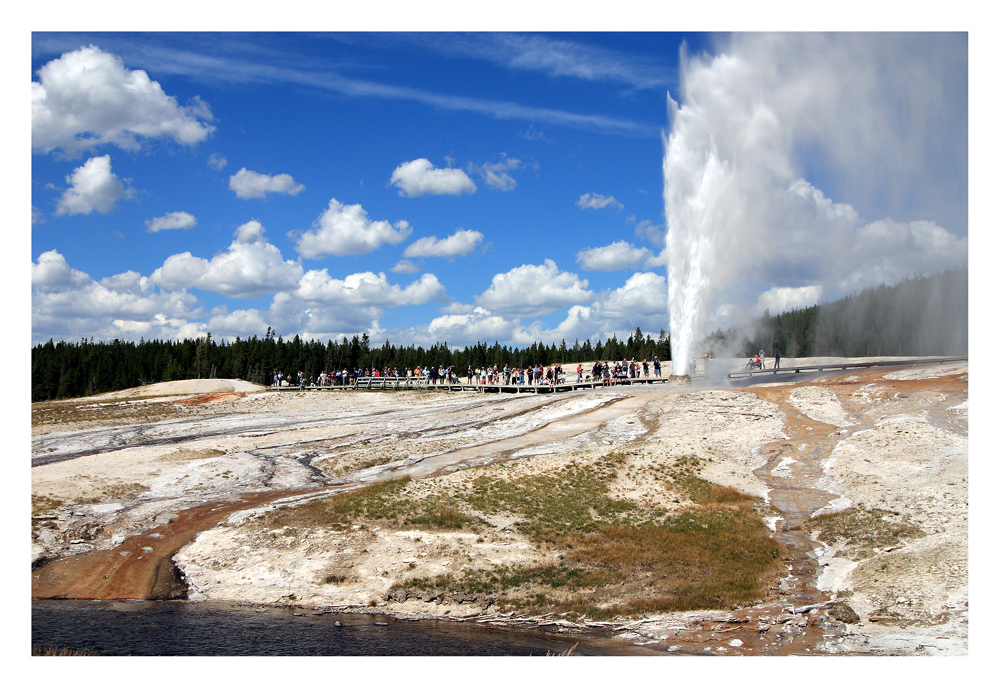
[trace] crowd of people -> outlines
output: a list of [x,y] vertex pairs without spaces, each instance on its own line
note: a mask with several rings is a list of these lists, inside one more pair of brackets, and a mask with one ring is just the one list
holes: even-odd
[[[463,383],[453,366],[417,366],[401,371],[397,368],[363,369],[322,372],[317,376],[306,376],[300,371],[296,374],[286,374],[274,369],[271,387],[326,387],[354,385],[358,378],[395,378],[430,385]],[[473,368],[470,364],[466,372],[466,385],[492,385],[523,386],[564,384],[569,381],[562,365],[543,366],[536,364],[528,367],[490,366]],[[658,357],[654,357],[653,361],[632,359],[615,362],[595,362],[589,374],[585,374],[583,365],[578,363],[575,370],[577,383],[596,381],[607,387],[626,379],[652,376],[661,377],[661,364]]]

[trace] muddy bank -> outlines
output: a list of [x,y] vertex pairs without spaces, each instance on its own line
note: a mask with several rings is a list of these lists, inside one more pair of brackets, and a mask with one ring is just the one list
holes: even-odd
[[[480,514],[490,526],[479,535],[417,528],[387,530],[356,523],[345,530],[314,529],[294,535],[264,527],[269,502],[282,495],[296,501],[341,485],[370,483],[391,476],[411,476],[406,489],[415,500],[462,496],[479,475],[513,480],[552,473],[575,461],[585,463],[611,451],[627,451],[628,465],[615,477],[614,495],[665,512],[683,508],[682,499],[655,473],[684,455],[701,456],[700,477],[766,498],[776,510],[768,520],[791,553],[789,567],[765,599],[740,609],[678,613],[603,622],[564,616],[534,622],[561,622],[567,629],[606,628],[651,648],[730,654],[801,654],[807,652],[886,654],[967,653],[967,368],[939,368],[844,375],[807,383],[767,385],[738,390],[686,388],[617,388],[553,397],[489,397],[477,394],[345,394],[274,392],[217,397],[198,404],[182,404],[180,398],[105,401],[76,421],[68,417],[33,428],[33,455],[63,458],[33,468],[34,548],[38,558],[80,555],[39,566],[33,596],[51,596],[55,580],[88,581],[101,595],[156,596],[154,561],[177,563],[190,597],[343,609],[366,608],[402,615],[471,618],[514,624],[515,618],[492,615],[486,600],[398,598],[391,591],[405,580],[464,570],[543,564],[560,556],[519,533],[517,514]],[[807,519],[818,512],[860,513],[882,523],[895,522],[903,535],[887,541],[867,524],[818,526]],[[147,587],[125,588],[116,558],[142,563]],[[113,428],[100,419],[102,407],[115,415]],[[71,564],[79,573],[55,573]]]

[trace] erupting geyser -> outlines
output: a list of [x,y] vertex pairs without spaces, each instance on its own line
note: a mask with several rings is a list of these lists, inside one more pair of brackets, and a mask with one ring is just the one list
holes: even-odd
[[664,136],[664,199],[667,219],[668,297],[672,362],[676,376],[687,375],[693,359],[701,354],[693,349],[704,333],[704,321],[723,283],[725,253],[733,251],[731,244],[739,234],[739,222],[744,215],[744,198],[738,187],[732,165],[721,159],[717,149],[711,139],[706,146],[693,145],[679,121],[685,115],[671,99],[674,127],[669,139]]

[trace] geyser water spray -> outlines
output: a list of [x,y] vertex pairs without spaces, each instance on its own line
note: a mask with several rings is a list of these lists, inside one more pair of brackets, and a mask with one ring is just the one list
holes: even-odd
[[[707,330],[737,324],[732,314],[751,322],[768,306],[773,312],[814,304],[819,294],[848,293],[864,286],[943,269],[967,257],[965,184],[967,99],[967,40],[962,34],[847,34],[751,33],[720,39],[716,55],[681,55],[681,105],[668,96],[670,134],[662,138],[670,335],[674,375],[690,374],[691,361],[707,352],[697,349]],[[917,199],[905,213],[917,219],[926,211],[945,209],[958,220],[958,236],[931,221],[890,222],[891,212],[906,199]],[[727,318],[715,319],[723,296]],[[854,197],[865,204],[856,210],[850,203]],[[823,194],[817,182],[836,193]]]
[[[673,370],[675,375],[687,375],[693,358],[704,352],[695,352],[695,346],[703,335],[706,316],[731,271],[731,257],[740,249],[730,244],[740,236],[743,224],[748,220],[743,191],[740,186],[734,163],[723,159],[713,141],[708,139],[703,146],[692,140],[688,127],[678,126],[680,116],[676,104],[671,101],[675,126],[669,138],[664,135],[664,199],[668,230],[666,240],[668,263],[668,297]],[[748,254],[753,252],[753,247],[746,247]]]

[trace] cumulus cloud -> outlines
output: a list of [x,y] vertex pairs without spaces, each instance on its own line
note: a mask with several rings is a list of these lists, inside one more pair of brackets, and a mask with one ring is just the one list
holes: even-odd
[[465,193],[470,194],[476,192],[476,186],[464,171],[450,167],[441,169],[435,168],[429,160],[423,158],[400,164],[393,173],[390,180],[390,186],[395,186],[400,196],[412,197],[426,195],[459,195]]
[[290,195],[296,195],[305,189],[304,185],[295,182],[291,175],[285,174],[271,176],[241,168],[238,172],[230,177],[229,188],[236,193],[237,198],[244,199],[264,198],[268,193],[278,193]]
[[412,336],[426,345],[438,342],[508,341],[519,320],[511,319],[492,313],[481,307],[476,307],[470,313],[447,314],[436,317],[418,333],[414,332]]
[[227,251],[215,256],[210,260],[194,256],[189,252],[172,255],[150,275],[150,281],[161,288],[170,289],[197,288],[237,298],[253,298],[285,289],[294,289],[303,272],[301,265],[293,261],[284,261],[278,248],[268,242],[263,236],[264,228],[258,221],[254,220],[240,226],[234,233],[234,239]]
[[582,209],[599,209],[607,207],[611,207],[617,210],[622,210],[624,206],[612,196],[606,196],[599,194],[592,194],[588,193],[580,196],[577,202],[577,206]]
[[578,262],[583,269],[603,272],[621,270],[629,267],[644,266],[653,258],[653,254],[645,247],[636,247],[628,242],[621,240],[604,247],[590,248],[577,252],[576,257]]
[[96,281],[84,272],[71,267],[57,250],[42,252],[31,268],[32,292],[32,337],[35,342],[49,339],[72,341],[85,335],[108,340],[117,337],[150,336],[173,339],[185,332],[198,332],[199,326],[189,327],[188,319],[199,315],[196,296],[183,292],[165,292],[157,290],[149,280],[133,270]]
[[72,174],[65,178],[70,186],[58,200],[55,215],[60,216],[65,215],[88,214],[95,211],[102,213],[109,213],[120,199],[130,197],[132,193],[125,185],[111,170],[110,154],[90,159],[83,165],[75,169]]
[[306,339],[336,339],[366,332],[374,339],[382,331],[378,321],[385,308],[419,305],[443,296],[444,288],[433,274],[426,274],[406,286],[391,284],[383,273],[366,272],[349,275],[342,279],[331,277],[325,269],[308,271],[294,289],[276,293],[269,309],[246,309],[214,313],[208,322],[208,328],[214,333],[229,336],[251,336],[271,327],[281,333],[295,333]]
[[343,280],[330,277],[326,268],[319,270],[309,270],[302,278],[294,291],[289,292],[288,297],[317,304],[392,307],[423,304],[444,293],[444,287],[433,274],[427,273],[405,287],[390,284],[384,273],[365,272],[348,275]]
[[543,265],[523,265],[493,277],[490,287],[475,299],[477,305],[500,314],[521,317],[537,317],[570,305],[587,301],[593,296],[586,279],[581,280],[576,274],[560,271],[553,260],[547,258]]
[[147,231],[151,233],[155,233],[162,230],[177,229],[192,229],[196,224],[196,218],[189,213],[182,211],[170,212],[162,216],[146,221]]
[[151,80],[143,70],[128,70],[117,56],[101,51],[98,47],[89,46],[67,53],[43,66],[37,73],[39,80],[31,83],[32,113],[32,150],[45,153],[59,148],[72,156],[108,144],[130,151],[140,148],[140,139],[168,138],[186,146],[204,141],[215,129],[205,122],[213,119],[207,104],[197,98],[187,107],[179,106],[175,98],[166,94],[158,82]]
[[428,257],[442,257],[451,258],[468,255],[483,241],[484,237],[482,233],[473,230],[459,229],[454,234],[439,240],[436,236],[424,237],[411,244],[405,249],[403,254],[405,258]]
[[313,229],[305,232],[290,232],[289,237],[296,240],[296,250],[303,258],[312,259],[328,255],[354,255],[370,253],[385,243],[393,245],[399,244],[409,236],[412,230],[406,220],[401,220],[393,225],[386,221],[371,221],[367,213],[360,204],[345,205],[333,198],[328,207],[313,224]]
[[588,339],[595,343],[599,339],[606,339],[613,335],[626,339],[637,326],[649,333],[653,333],[663,326],[667,305],[667,280],[663,275],[647,272],[635,273],[620,287],[596,294],[588,303],[573,305],[567,309],[565,318],[553,327],[548,328],[538,321],[514,329],[511,336],[512,343],[522,346],[538,341],[550,342],[584,340]]

